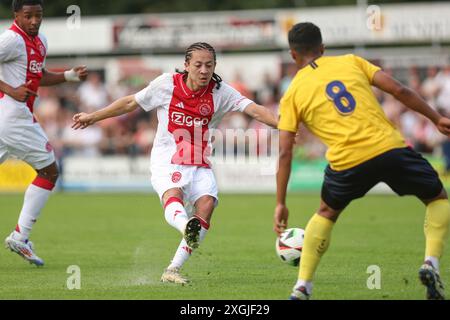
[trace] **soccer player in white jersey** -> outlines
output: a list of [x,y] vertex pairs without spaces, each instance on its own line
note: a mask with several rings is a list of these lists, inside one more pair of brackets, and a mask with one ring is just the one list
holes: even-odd
[[[209,228],[213,211],[218,202],[218,192],[214,175],[207,158],[211,151],[210,130],[216,128],[225,114],[232,111],[240,111],[272,127],[277,127],[277,119],[267,108],[256,104],[222,81],[220,77],[214,73],[216,65],[216,53],[212,46],[203,42],[197,42],[188,47],[185,53],[185,69],[183,73],[170,74],[166,73],[153,80],[146,88],[136,94],[119,99],[107,107],[91,114],[81,113],[74,116],[73,129],[85,128],[101,120],[133,111],[140,106],[146,111],[157,109],[158,125],[157,133],[151,155],[151,181],[161,200],[167,222],[181,232],[184,236],[171,263],[163,274],[161,280],[165,282],[186,283],[187,279],[180,275],[180,269],[205,236]],[[187,212],[186,208],[188,203],[193,206],[193,212]]]
[[77,82],[86,78],[87,74],[86,67],[77,67],[66,72],[54,73],[45,69],[45,60],[48,46],[46,39],[39,31],[43,15],[43,0],[14,0],[12,4],[15,20],[10,29],[0,34],[0,67],[3,75],[0,81],[0,165],[10,154],[20,159],[32,166],[37,172],[37,176],[25,193],[24,202],[16,228],[5,240],[6,247],[15,252],[31,263],[40,266],[44,264],[43,260],[35,254],[32,243],[28,241],[31,230],[57,181],[58,171],[53,150],[43,130],[33,115],[33,108],[39,86],[49,86],[69,81]]

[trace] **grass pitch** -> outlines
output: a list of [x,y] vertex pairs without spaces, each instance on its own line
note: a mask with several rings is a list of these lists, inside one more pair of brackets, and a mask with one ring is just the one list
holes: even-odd
[[[298,270],[281,262],[275,254],[275,235],[272,230],[272,218],[275,199],[273,195],[221,195],[220,204],[214,214],[210,230],[204,242],[185,265],[182,273],[192,279],[188,286],[159,283],[161,274],[170,261],[182,236],[166,223],[156,195],[134,194],[70,194],[56,193],[50,199],[33,231],[31,238],[34,242],[39,256],[45,260],[46,265],[40,268],[30,265],[18,256],[4,249],[0,250],[0,299],[171,299],[175,300],[200,299],[240,300],[244,299],[285,300],[297,278]],[[342,215],[334,229],[331,244],[318,269],[314,286],[314,299],[424,299],[424,290],[417,278],[417,271],[423,260],[424,244],[423,228],[424,206],[413,197],[368,196],[352,203]],[[289,227],[304,227],[318,206],[319,195],[290,195],[288,199],[290,211]],[[22,203],[22,195],[2,195],[0,197],[0,235],[5,238],[15,226]],[[67,289],[68,268],[75,265],[81,269],[81,290]],[[366,286],[369,278],[368,266],[379,266],[381,273],[381,289],[371,289]],[[450,281],[450,260],[447,253],[441,261],[441,275],[448,288]]]

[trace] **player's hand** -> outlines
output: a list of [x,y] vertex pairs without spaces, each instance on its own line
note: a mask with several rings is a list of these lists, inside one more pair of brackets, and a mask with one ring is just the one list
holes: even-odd
[[22,84],[22,85],[18,87],[13,89],[12,91],[8,93],[8,95],[17,101],[22,102],[26,102],[30,96],[37,96],[37,93],[27,87],[31,85],[32,81],[31,80],[26,83],[27,84]]
[[85,81],[88,75],[87,67],[85,66],[78,66],[72,69],[77,73],[77,75],[80,80],[81,81]]
[[277,235],[280,236],[282,232],[286,229],[287,225],[288,217],[289,213],[288,209],[285,205],[279,204],[278,204],[275,209],[274,220],[274,230]]
[[73,123],[72,127],[74,130],[81,129],[79,128],[84,129],[91,125],[95,123],[95,121],[92,115],[91,114],[83,113],[78,113],[73,116]]
[[446,117],[441,117],[436,125],[439,131],[443,134],[447,136],[450,136],[450,119]]

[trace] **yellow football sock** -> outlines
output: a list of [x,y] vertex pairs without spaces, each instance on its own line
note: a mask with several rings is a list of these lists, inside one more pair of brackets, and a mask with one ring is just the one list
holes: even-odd
[[450,221],[450,205],[447,199],[441,199],[429,203],[426,209],[425,221],[424,226],[424,230],[426,241],[425,257],[434,257],[439,258],[442,256],[445,245],[447,239]]
[[305,231],[305,240],[303,246],[300,262],[299,279],[306,281],[311,281],[317,268],[322,256],[328,248],[331,236],[331,232],[334,225],[334,222],[324,217],[317,214],[314,214],[307,224]]

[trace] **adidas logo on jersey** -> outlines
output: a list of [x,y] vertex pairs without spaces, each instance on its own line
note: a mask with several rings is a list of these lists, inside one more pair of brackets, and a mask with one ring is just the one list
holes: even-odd
[[183,102],[178,102],[180,103],[176,104],[177,107],[181,109],[184,109],[184,105]]
[[30,51],[30,55],[35,55],[35,52],[32,48]]

